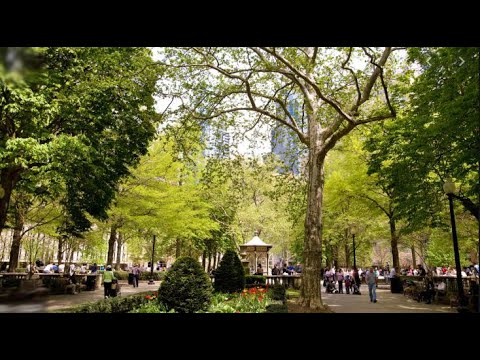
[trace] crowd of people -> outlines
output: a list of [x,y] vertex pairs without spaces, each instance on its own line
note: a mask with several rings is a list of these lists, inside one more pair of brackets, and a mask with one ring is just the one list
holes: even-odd
[[[413,266],[406,267],[400,268],[400,274],[408,276],[426,276],[426,271],[422,265],[418,265],[414,270]],[[456,276],[457,273],[455,267],[449,266],[450,267],[443,266],[439,267],[435,267],[431,269],[434,275],[439,276]],[[473,266],[473,264],[467,267],[463,267],[461,273],[462,277],[472,276],[476,276],[479,272],[478,264]]]
[[43,261],[37,260],[32,264],[27,264],[26,268],[26,272],[31,273],[43,273],[47,274],[52,273],[56,273],[63,274],[67,272],[70,274],[96,274],[100,267],[95,263],[88,265],[87,263],[83,263],[82,265],[71,263],[66,272],[65,267],[66,266],[64,263],[58,264],[54,262],[50,262],[45,265]]

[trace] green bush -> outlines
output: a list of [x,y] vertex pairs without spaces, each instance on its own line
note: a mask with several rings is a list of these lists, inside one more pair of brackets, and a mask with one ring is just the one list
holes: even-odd
[[243,290],[245,286],[245,276],[243,267],[239,258],[237,254],[232,250],[227,250],[215,272],[215,276],[214,287],[216,292],[230,293],[239,292]]
[[[127,271],[120,270],[118,271],[114,271],[114,276],[119,280],[128,280],[129,272]],[[166,272],[158,272],[154,271],[153,274],[153,278],[155,281],[159,281],[164,279]],[[150,280],[150,277],[151,273],[149,272],[142,272],[139,277],[139,280]],[[103,274],[104,270],[102,270],[96,273]]]
[[283,302],[287,301],[286,300],[286,290],[284,286],[280,284],[274,284],[269,290],[269,296],[274,300],[280,300]]
[[245,277],[246,284],[246,288],[247,287],[265,286],[266,282],[266,277],[261,275],[249,275]]
[[[166,274],[166,272],[155,272],[154,270],[153,275],[153,280],[155,281],[159,281],[164,279]],[[139,277],[139,280],[150,280],[151,274],[150,272],[142,272]]]
[[27,269],[25,268],[17,268],[16,267],[15,272],[20,273],[26,273],[27,271]]
[[48,288],[50,293],[53,294],[61,294],[65,293],[66,286],[70,284],[70,280],[68,278],[58,277],[43,277],[42,281],[44,286]]
[[114,276],[119,280],[128,280],[128,273],[129,272],[120,270],[118,271],[114,271]]
[[173,308],[176,312],[183,313],[189,313],[203,310],[207,310],[210,304],[212,293],[212,286],[209,278],[197,260],[189,257],[180,257],[175,262],[171,268],[167,273],[164,280],[159,289],[158,300],[169,312]]
[[266,306],[266,313],[288,313],[288,309],[287,305],[275,304],[271,304]]
[[7,288],[19,287],[21,283],[21,279],[9,278],[5,279],[2,279],[2,287]]
[[129,312],[149,302],[146,296],[151,294],[149,291],[144,293],[140,293],[126,297],[117,297],[101,300],[93,303],[89,303],[74,307],[60,310],[59,312],[80,313],[124,313]]

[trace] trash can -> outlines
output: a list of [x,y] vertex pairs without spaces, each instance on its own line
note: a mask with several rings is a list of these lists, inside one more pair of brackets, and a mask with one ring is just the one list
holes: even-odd
[[129,285],[133,285],[134,274],[133,273],[129,273],[128,276],[128,283]]
[[394,276],[396,277],[390,278],[391,288],[391,293],[403,293],[403,286],[400,277]]
[[86,283],[86,290],[90,291],[94,291],[96,287],[96,276],[87,276]]

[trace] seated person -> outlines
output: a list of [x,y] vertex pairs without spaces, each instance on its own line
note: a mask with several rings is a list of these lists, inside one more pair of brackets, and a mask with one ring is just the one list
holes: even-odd
[[255,275],[263,275],[263,270],[261,265],[260,262],[257,266],[257,271],[256,269]]
[[291,273],[291,272],[287,266],[288,265],[284,264],[282,270],[282,274],[285,275],[290,275]]
[[44,267],[43,272],[46,273],[50,273],[54,271],[52,270],[53,264],[48,264]]
[[272,275],[281,275],[280,271],[282,271],[276,266],[278,265],[274,265],[274,268],[272,270]]
[[92,274],[96,274],[98,269],[97,265],[95,262],[94,264],[90,266],[90,270]]

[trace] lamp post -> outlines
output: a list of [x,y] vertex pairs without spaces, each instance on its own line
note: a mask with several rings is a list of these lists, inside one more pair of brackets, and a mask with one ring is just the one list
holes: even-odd
[[354,267],[355,271],[357,269],[356,264],[356,250],[355,241],[355,237],[357,230],[355,225],[352,225],[350,231],[352,235],[353,243],[353,253]]
[[148,285],[153,285],[155,284],[153,278],[154,259],[155,244],[156,240],[156,235],[153,235],[153,242],[152,253],[151,270],[151,275],[149,280]]
[[460,260],[456,227],[454,212],[453,201],[453,195],[455,192],[455,185],[449,177],[444,184],[443,189],[448,198],[449,202],[450,216],[451,220],[452,234],[453,243],[455,260],[456,270],[457,285],[459,296],[459,310],[463,309],[466,305],[463,283],[462,278]]

